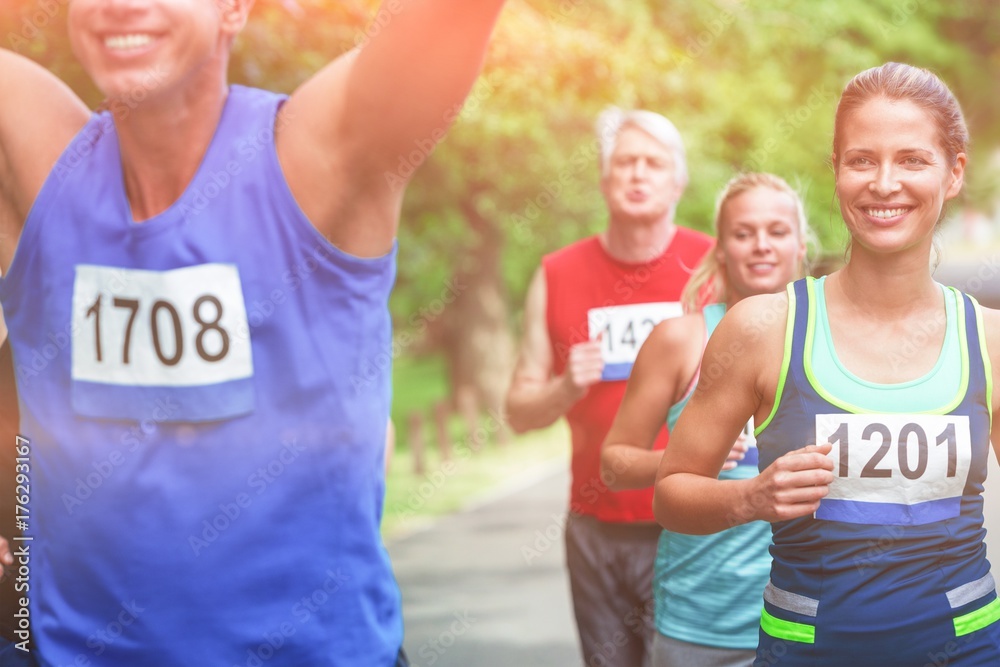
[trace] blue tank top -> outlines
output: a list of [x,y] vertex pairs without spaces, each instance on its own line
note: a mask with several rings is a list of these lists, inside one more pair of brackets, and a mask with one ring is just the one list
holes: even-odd
[[[686,642],[721,648],[752,649],[757,646],[762,593],[767,582],[771,559],[768,550],[771,540],[770,524],[759,521],[740,525],[712,535],[690,535],[663,531],[659,540],[654,572],[655,625],[661,634]],[[734,469],[720,472],[719,479],[745,479],[757,475],[757,452],[752,433],[748,433],[751,444],[745,457]],[[703,309],[707,335],[712,334],[725,312],[725,304],[711,304]],[[668,428],[672,430],[691,393],[690,389],[683,399],[671,407],[668,416]]]
[[373,260],[350,257],[327,243],[295,203],[276,158],[273,127],[282,96],[233,85],[213,140],[192,183],[174,205],[148,221],[133,223],[124,189],[117,136],[109,113],[96,114],[65,151],[41,190],[0,293],[14,352],[24,435],[31,441],[32,626],[44,664],[70,665],[83,656],[93,666],[192,665],[255,665],[363,666],[392,665],[402,638],[399,593],[378,531],[384,494],[383,451],[390,396],[391,326],[387,303],[395,272],[395,252]]
[[[943,287],[945,299],[954,301],[951,315],[927,326],[947,326],[944,357],[960,359],[960,372],[952,374],[938,364],[928,375],[911,382],[843,391],[853,379],[830,377],[839,362],[822,364],[828,374],[819,376],[813,357],[836,352],[816,339],[830,340],[823,299],[816,298],[824,283],[807,279],[790,285],[786,346],[775,409],[757,431],[761,470],[784,453],[818,441],[833,443],[834,483],[814,516],[773,524],[773,565],[765,599],[756,665],[877,666],[884,667],[947,663],[964,667],[1000,664],[1000,608],[983,541],[983,490],[989,446],[991,378],[977,303],[955,290]],[[905,355],[907,341],[900,340],[900,353]]]

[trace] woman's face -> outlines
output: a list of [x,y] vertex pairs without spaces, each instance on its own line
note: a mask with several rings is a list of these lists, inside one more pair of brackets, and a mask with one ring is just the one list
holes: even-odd
[[852,247],[878,253],[892,253],[915,247],[929,251],[935,227],[940,219],[944,203],[958,194],[962,187],[966,155],[960,153],[952,164],[941,145],[939,128],[930,114],[910,101],[873,98],[848,114],[843,125],[839,154],[834,156],[837,194],[843,218],[852,236]]
[[758,186],[734,196],[725,202],[720,213],[720,227],[716,253],[717,260],[726,273],[730,297],[737,300],[751,295],[777,292],[799,276],[805,252],[805,243],[799,232],[798,209],[792,195],[766,186]]

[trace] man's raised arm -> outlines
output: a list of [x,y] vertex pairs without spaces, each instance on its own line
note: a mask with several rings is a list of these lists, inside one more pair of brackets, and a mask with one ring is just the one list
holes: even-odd
[[418,150],[428,152],[445,134],[479,73],[486,45],[504,0],[386,0],[378,14],[379,29],[363,39],[360,48],[342,56],[300,87],[290,98],[278,123],[278,152],[290,186],[307,216],[327,238],[346,251],[366,257],[386,253],[394,239],[406,176],[399,173],[400,158]]
[[89,111],[79,99],[63,82],[34,62],[8,50],[0,49],[0,267],[5,273],[13,256],[17,239],[28,212],[44,182],[59,156],[88,119]]

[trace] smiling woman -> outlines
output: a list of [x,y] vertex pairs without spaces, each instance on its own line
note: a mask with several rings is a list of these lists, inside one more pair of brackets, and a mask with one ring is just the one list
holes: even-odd
[[[773,561],[761,619],[755,666],[906,667],[947,659],[949,665],[983,667],[1000,662],[1000,607],[983,542],[982,493],[990,441],[1000,444],[1000,400],[991,387],[1000,377],[1000,313],[932,280],[929,263],[933,234],[946,202],[959,195],[963,184],[968,136],[957,101],[933,73],[892,62],[859,74],[846,87],[837,110],[833,160],[841,209],[853,247],[847,265],[824,279],[797,281],[784,294],[746,298],[729,312],[710,341],[706,357],[740,345],[756,352],[736,357],[724,382],[701,382],[678,422],[658,472],[655,508],[658,520],[670,530],[706,534],[755,520],[772,522]],[[748,480],[719,480],[715,477],[743,423],[753,416],[762,474]],[[764,309],[783,315],[761,328],[757,315]],[[928,334],[916,342],[907,334],[922,327]],[[903,358],[897,353],[904,344],[914,351]]]
[[[962,187],[966,156],[959,143],[949,137],[956,129],[938,125],[944,118],[929,124],[928,109],[914,101],[883,96],[874,96],[863,101],[843,103],[834,143],[837,190],[843,216],[854,244],[863,244],[869,251],[878,252],[878,248],[893,249],[900,243],[907,247],[915,244],[918,255],[926,251],[925,244],[933,242],[932,230],[943,217],[944,203],[957,195]],[[958,135],[963,143],[968,140],[963,128],[958,128]]]

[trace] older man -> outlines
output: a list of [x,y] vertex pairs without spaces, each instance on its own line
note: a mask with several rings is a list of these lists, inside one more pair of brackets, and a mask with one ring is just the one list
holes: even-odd
[[[519,431],[546,427],[565,415],[572,431],[571,495],[565,540],[575,615],[585,664],[637,667],[646,661],[652,636],[652,576],[659,529],[652,515],[652,490],[612,492],[600,475],[600,448],[623,397],[627,378],[638,349],[656,323],[681,313],[679,298],[690,273],[713,244],[710,236],[675,225],[675,210],[688,181],[683,142],[672,122],[657,113],[640,110],[623,112],[613,108],[602,115],[597,124],[602,153],[600,185],[610,216],[606,230],[545,256],[529,287],[524,319],[524,338],[507,402],[510,424]],[[656,446],[664,446],[668,435],[663,430]]]

